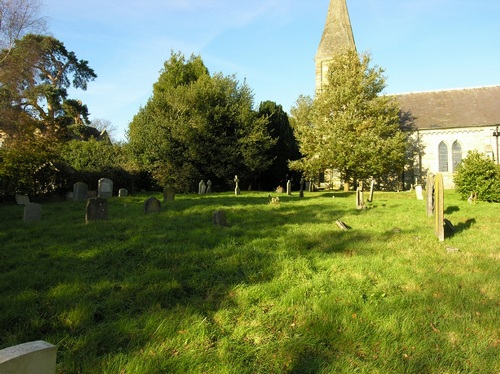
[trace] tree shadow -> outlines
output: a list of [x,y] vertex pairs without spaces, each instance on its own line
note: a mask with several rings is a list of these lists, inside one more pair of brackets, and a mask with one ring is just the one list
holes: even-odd
[[461,209],[457,206],[449,206],[449,208],[448,206],[444,212],[444,214],[449,215],[453,214],[455,212],[459,212],[460,210]]

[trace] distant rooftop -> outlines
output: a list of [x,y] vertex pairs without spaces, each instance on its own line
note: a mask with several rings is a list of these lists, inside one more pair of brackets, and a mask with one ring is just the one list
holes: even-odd
[[399,94],[394,95],[403,111],[409,111],[415,118],[415,124],[418,129],[440,129],[460,127],[472,127],[500,125],[500,86],[486,86],[488,87],[469,88]]

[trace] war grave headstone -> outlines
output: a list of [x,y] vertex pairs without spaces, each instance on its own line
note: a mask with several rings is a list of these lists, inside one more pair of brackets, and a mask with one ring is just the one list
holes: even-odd
[[76,201],[86,201],[88,193],[88,186],[86,183],[82,182],[78,182],[73,185],[73,200]]
[[163,198],[164,202],[167,201],[174,200],[175,198],[175,189],[172,187],[166,187],[163,192]]
[[91,198],[87,200],[85,219],[85,222],[93,221],[108,220],[108,206],[107,199],[103,198],[95,197],[97,198]]
[[205,194],[206,190],[206,185],[204,181],[202,179],[199,184],[199,187],[198,194]]
[[218,226],[227,226],[226,215],[225,211],[223,210],[218,210],[213,212],[213,216],[212,219],[213,225]]
[[34,222],[39,221],[41,220],[41,216],[42,208],[41,204],[33,203],[29,203],[24,206],[24,210],[23,221],[26,222]]
[[11,374],[17,373],[28,374],[56,374],[56,369],[57,347],[47,342],[40,340],[21,344],[0,350],[0,373]]
[[435,235],[438,237],[439,241],[444,241],[445,237],[444,226],[444,192],[443,175],[440,173],[438,173],[435,178],[434,199],[435,231]]
[[118,192],[118,196],[121,198],[129,196],[128,195],[128,190],[125,188],[120,188]]
[[240,193],[239,180],[237,175],[236,174],[234,179],[235,185],[235,195],[240,195]]
[[287,189],[287,195],[290,195],[288,196],[292,195],[292,184],[291,180],[288,180],[287,183],[286,187]]
[[151,197],[144,201],[144,211],[146,214],[153,213],[161,212],[161,202],[155,197]]
[[24,195],[16,195],[15,197],[17,205],[22,205],[29,204],[30,202],[30,200],[28,196]]
[[424,200],[423,191],[422,185],[418,184],[414,186],[416,187],[415,188],[416,196],[417,200]]
[[211,180],[208,180],[206,186],[206,193],[208,194],[212,193],[212,184]]
[[111,198],[113,193],[113,182],[111,179],[107,178],[101,178],[98,182],[98,197],[101,198]]
[[427,217],[429,217],[433,216],[434,212],[434,175],[429,173],[427,176],[426,187],[426,207]]

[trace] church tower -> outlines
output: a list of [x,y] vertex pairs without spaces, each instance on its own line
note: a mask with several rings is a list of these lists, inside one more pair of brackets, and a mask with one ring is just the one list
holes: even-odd
[[321,90],[322,85],[326,83],[326,75],[328,71],[328,65],[335,54],[350,49],[356,50],[350,19],[346,2],[346,0],[330,0],[328,12],[324,30],[315,58],[316,70],[316,93]]

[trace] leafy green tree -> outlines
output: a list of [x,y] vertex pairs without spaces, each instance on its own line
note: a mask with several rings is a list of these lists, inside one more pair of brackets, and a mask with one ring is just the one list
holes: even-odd
[[298,107],[291,113],[306,112],[303,116],[294,121],[296,134],[304,158],[293,166],[303,170],[311,170],[318,167],[325,169],[330,168],[339,170],[342,179],[347,183],[371,177],[383,177],[390,174],[401,175],[405,162],[405,154],[410,133],[401,131],[400,110],[395,100],[380,94],[386,86],[382,68],[370,67],[370,56],[365,54],[360,56],[354,51],[347,51],[335,56],[329,67],[328,82],[317,95],[310,108],[307,108],[307,101],[298,102],[302,107]]
[[[270,136],[275,142],[274,146],[269,149],[269,157],[273,162],[268,169],[263,172],[261,176],[260,187],[265,190],[274,189],[278,184],[285,185],[287,179],[292,177],[292,173],[289,167],[289,162],[300,158],[300,155],[297,142],[294,135],[287,113],[283,110],[282,106],[270,101],[265,101],[260,104],[259,109],[259,116],[266,118],[268,122],[267,126],[267,130]],[[299,179],[297,175],[295,179]]]
[[485,155],[475,151],[469,151],[467,157],[462,160],[458,167],[454,176],[455,189],[460,193],[462,199],[466,199],[472,194],[476,194],[478,200],[494,202],[500,202],[500,167],[494,163],[494,161]]
[[268,149],[274,144],[266,131],[266,119],[258,117],[253,108],[253,96],[247,84],[239,84],[233,76],[224,76],[220,74],[210,75],[199,56],[192,56],[187,60],[181,53],[172,53],[153,88],[153,94],[144,108],[141,108],[130,124],[128,134],[129,145],[136,159],[142,167],[149,171],[162,186],[171,185],[180,190],[187,191],[195,189],[200,179],[210,179],[217,188],[226,188],[231,185],[235,174],[242,180],[250,181],[268,167],[271,161],[267,155]]
[[78,59],[74,52],[67,50],[62,42],[50,36],[28,34],[16,42],[11,51],[5,50],[0,52],[1,67],[0,72],[1,94],[4,99],[4,105],[6,101],[16,110],[22,110],[38,121],[38,128],[43,136],[55,136],[60,138],[66,135],[64,131],[68,125],[80,121],[88,123],[88,111],[85,105],[75,100],[69,100],[67,90],[71,86],[86,90],[88,82],[96,78],[96,74],[88,65],[87,61]]

